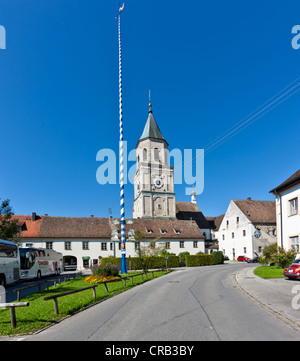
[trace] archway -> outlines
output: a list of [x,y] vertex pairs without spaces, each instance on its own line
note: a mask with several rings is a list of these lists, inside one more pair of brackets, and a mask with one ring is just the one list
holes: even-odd
[[77,258],[74,256],[65,256],[63,257],[64,265],[64,271],[76,271],[77,269]]

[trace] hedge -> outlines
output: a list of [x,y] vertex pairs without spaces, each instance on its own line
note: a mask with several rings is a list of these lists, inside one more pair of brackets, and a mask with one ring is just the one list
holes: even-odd
[[189,267],[203,266],[221,264],[225,261],[224,260],[223,253],[219,251],[218,252],[214,252],[211,254],[188,255],[187,254],[185,258],[186,262],[186,266]]
[[[158,269],[165,268],[166,266],[166,261],[165,257],[161,256],[156,256],[151,258],[150,263],[148,267],[150,269]],[[127,257],[127,266],[128,270],[132,270],[143,269],[143,266],[142,259],[138,257]],[[180,260],[179,256],[170,255],[168,256],[167,265],[171,268],[180,267]],[[121,267],[121,258],[113,257],[104,257],[100,260],[102,264],[111,263],[116,264],[120,269]]]

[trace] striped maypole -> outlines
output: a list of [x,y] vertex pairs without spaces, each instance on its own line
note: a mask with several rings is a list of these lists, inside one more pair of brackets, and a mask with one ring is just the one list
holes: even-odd
[[120,204],[121,226],[121,273],[127,273],[127,262],[126,258],[125,237],[125,208],[124,185],[124,169],[123,138],[123,123],[122,100],[122,69],[121,46],[121,29],[120,22],[121,14],[124,8],[124,4],[120,7],[118,17],[118,30],[119,52],[119,114],[120,136],[119,152],[120,172]]

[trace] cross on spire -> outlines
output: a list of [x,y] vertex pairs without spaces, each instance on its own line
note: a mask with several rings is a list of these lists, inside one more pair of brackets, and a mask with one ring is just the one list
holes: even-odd
[[152,114],[152,110],[151,95],[151,90],[149,90],[149,114],[151,112]]

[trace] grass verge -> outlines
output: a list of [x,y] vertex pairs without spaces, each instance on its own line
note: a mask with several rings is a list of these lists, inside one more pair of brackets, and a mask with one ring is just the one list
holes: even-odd
[[[21,299],[21,302],[29,302],[29,307],[20,307],[15,308],[17,324],[15,329],[11,328],[10,309],[0,309],[0,336],[8,336],[30,334],[42,329],[48,326],[89,306],[97,303],[116,294],[120,293],[137,285],[161,276],[161,271],[154,271],[154,278],[151,273],[148,273],[148,279],[138,276],[133,278],[133,286],[130,279],[126,282],[126,287],[124,287],[123,281],[109,283],[108,288],[109,292],[107,293],[103,284],[98,285],[96,289],[96,299],[94,299],[92,289],[59,298],[58,301],[59,314],[54,314],[53,300],[44,301],[44,297],[78,289],[90,286],[85,280],[87,276],[77,278],[61,284],[55,287],[50,287],[49,290],[45,290],[40,293],[36,293]],[[128,275],[136,274],[142,272],[129,272]],[[163,275],[172,271],[164,271]]]
[[284,269],[283,268],[279,268],[275,266],[260,266],[256,268],[255,267],[254,274],[264,279],[273,278],[284,278],[285,276],[283,274]]

